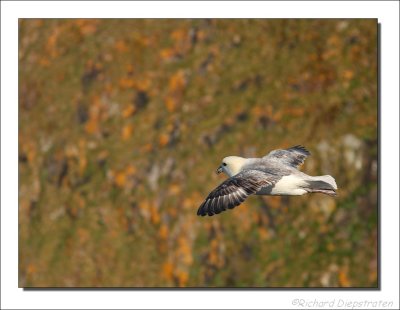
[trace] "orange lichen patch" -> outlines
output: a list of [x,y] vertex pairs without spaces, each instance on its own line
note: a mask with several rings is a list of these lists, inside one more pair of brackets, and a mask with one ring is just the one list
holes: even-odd
[[75,206],[69,206],[68,209],[68,213],[74,218],[76,218],[78,215],[78,208]]
[[323,52],[322,57],[325,60],[331,59],[338,56],[339,55],[339,51],[336,49],[330,49]]
[[57,73],[56,80],[58,82],[63,82],[65,79],[65,74],[63,73],[59,73],[58,75]]
[[171,97],[167,97],[165,100],[165,105],[169,113],[170,112],[174,112],[176,110],[177,104],[175,99]]
[[61,27],[54,27],[52,30],[52,32],[48,38],[46,44],[46,50],[52,59],[58,56],[59,55],[59,51],[57,47],[59,35],[61,34]]
[[203,195],[202,195],[198,192],[194,192],[191,196],[184,199],[182,204],[184,209],[192,209],[193,211],[193,208],[197,210],[197,209],[200,205],[204,199]]
[[104,70],[103,69],[103,64],[99,62],[97,62],[93,64],[95,65],[92,67],[98,71]]
[[268,230],[264,227],[259,227],[258,232],[261,240],[265,241],[266,240],[269,238],[269,234]]
[[151,80],[148,78],[144,78],[137,81],[135,87],[136,89],[142,91],[146,91],[150,89],[151,87]]
[[78,157],[79,163],[79,172],[81,177],[86,169],[88,161],[87,159],[86,152],[86,141],[82,139],[79,142],[79,153]]
[[106,95],[111,95],[114,89],[113,85],[111,84],[113,83],[107,82],[104,85],[104,91]]
[[189,276],[187,272],[182,270],[179,270],[176,275],[177,277],[179,286],[182,287],[186,286],[187,283],[189,279]]
[[166,131],[169,132],[171,132],[174,128],[175,125],[174,124],[171,120],[167,125],[166,127]]
[[81,176],[82,176],[84,172],[86,169],[88,161],[87,160],[86,154],[82,153],[81,155],[80,153],[79,160],[79,172]]
[[118,237],[118,234],[116,230],[114,229],[110,229],[109,232],[109,236],[110,234],[111,239],[114,239]]
[[197,205],[196,203],[192,198],[188,197],[184,199],[182,205],[184,209],[190,209],[198,206]]
[[369,274],[368,278],[370,282],[375,282],[377,279],[377,272],[376,270],[372,270]]
[[107,159],[109,155],[109,152],[106,150],[101,151],[98,155],[97,158],[98,161],[103,161]]
[[210,250],[208,256],[208,260],[211,265],[218,266],[222,263],[221,262],[219,255],[219,240],[217,239],[212,239],[210,245]]
[[87,242],[90,238],[89,231],[88,233],[87,229],[83,228],[78,228],[77,231],[78,239],[81,244],[83,244]]
[[353,45],[355,46],[351,47],[350,51],[350,55],[353,60],[357,60],[358,57],[359,59],[361,52],[362,54],[362,50],[361,46],[357,45]]
[[270,105],[268,105],[265,107],[265,111],[268,116],[273,116],[274,112],[274,108]]
[[160,254],[165,255],[167,253],[168,249],[167,243],[163,241],[157,243],[157,248]]
[[188,236],[180,236],[178,239],[178,247],[177,254],[180,258],[183,264],[187,265],[187,266],[192,264],[193,263],[193,259],[191,251],[191,247],[190,240],[186,237]]
[[139,208],[142,215],[144,217],[147,219],[149,218],[150,214],[151,205],[148,201],[144,200],[140,203],[139,204]]
[[341,41],[339,36],[337,35],[333,35],[329,37],[327,41],[327,44],[331,46],[332,47],[336,47],[340,44],[340,40]]
[[129,75],[133,74],[135,70],[134,71],[134,66],[131,64],[129,64],[126,66],[127,72]]
[[340,286],[345,287],[350,287],[351,284],[348,278],[348,276],[346,270],[340,270],[338,276],[338,278]]
[[115,184],[119,187],[124,187],[127,181],[127,179],[126,175],[124,171],[120,171],[115,174]]
[[119,40],[115,42],[114,48],[119,52],[124,53],[128,51],[129,49],[125,41],[123,40]]
[[[23,222],[23,221],[27,220],[27,217],[25,216],[29,216],[29,213],[31,209],[31,203],[21,197],[19,201],[19,207],[20,221],[20,226]],[[21,215],[24,215],[23,218]]]
[[172,218],[176,218],[178,214],[178,208],[168,208],[167,213],[168,211],[168,213]]
[[173,75],[172,75],[169,81],[169,88],[171,92],[178,92],[182,91],[186,84],[186,80],[185,75],[183,70],[180,70]]
[[83,209],[84,208],[86,204],[85,200],[81,195],[77,195],[76,198],[76,205],[79,209]]
[[162,224],[158,232],[158,236],[163,240],[166,240],[168,238],[169,230],[167,225],[166,224]]
[[369,117],[361,118],[357,118],[357,125],[365,127],[373,127],[373,128],[377,126],[376,118],[375,116],[371,116]]
[[242,203],[241,205],[235,208],[235,213],[237,213],[237,215],[236,216],[241,219],[241,226],[244,232],[246,232],[250,230],[252,223],[253,225],[252,219],[253,218],[249,216],[249,212],[252,212],[251,207],[246,205],[246,203]]
[[124,208],[118,208],[118,214],[119,226],[124,228],[124,230],[128,230],[129,223],[127,218],[125,212]]
[[203,30],[199,30],[197,33],[197,37],[198,41],[204,40],[205,36],[206,38],[206,34]]
[[159,142],[160,146],[166,146],[168,144],[169,140],[169,136],[167,134],[163,133],[159,136]]
[[251,114],[257,117],[263,116],[265,113],[265,108],[258,106],[254,106],[251,110]]
[[75,22],[75,23],[79,28],[80,33],[83,35],[90,35],[95,33],[96,32],[99,21],[94,19],[77,19]]
[[289,115],[295,117],[302,117],[305,113],[305,109],[302,107],[291,107],[284,109],[284,115]]
[[144,35],[139,35],[136,40],[136,42],[143,46],[147,47],[153,44],[154,42],[152,37]]
[[93,97],[90,103],[91,103],[89,111],[89,119],[85,126],[85,129],[87,133],[93,134],[98,132],[99,130],[99,122],[101,110],[101,100],[99,96],[93,96]]
[[270,105],[264,104],[266,105],[258,106],[258,105],[252,108],[250,113],[255,117],[258,118],[263,116],[265,117],[274,118],[274,114],[273,107]]
[[162,269],[162,273],[164,277],[168,280],[172,280],[173,278],[174,271],[174,267],[172,263],[171,262],[167,262],[163,264]]
[[187,36],[187,31],[186,31],[182,29],[178,29],[174,31],[171,34],[171,38],[175,41],[180,41],[184,40]]
[[146,143],[148,144],[143,145],[141,149],[143,152],[147,153],[152,151],[153,149],[153,145],[150,143]]
[[172,184],[171,186],[170,184],[169,191],[172,195],[178,195],[181,191],[181,186],[178,184]]
[[277,122],[281,120],[284,114],[282,110],[278,110],[274,115],[271,115],[272,119]]
[[65,154],[67,158],[78,158],[79,156],[79,151],[76,145],[69,144],[65,146],[64,151]]
[[128,124],[124,126],[121,131],[122,140],[126,141],[127,140],[130,138],[133,132],[133,126],[132,124]]
[[132,78],[124,77],[119,79],[119,87],[123,90],[133,88],[135,86],[135,82]]
[[161,220],[159,212],[153,205],[150,209],[150,218],[151,222],[155,225],[158,225],[160,222],[160,218]]
[[351,70],[345,70],[342,74],[343,78],[346,80],[351,80],[354,76],[354,72]]
[[129,164],[126,168],[125,170],[126,174],[130,176],[134,175],[137,171],[136,167],[132,164]]
[[310,54],[309,54],[307,58],[308,58],[309,61],[313,63],[313,62],[317,62],[318,58],[318,54],[316,53],[312,53]]
[[160,52],[160,56],[162,60],[168,60],[175,56],[175,50],[171,48],[165,48],[167,49],[162,49]]
[[44,57],[40,57],[38,60],[38,63],[40,66],[47,67],[50,65],[50,61],[49,58]]
[[33,263],[29,263],[27,267],[27,271],[26,269],[27,275],[32,275],[36,273],[37,272],[37,268],[36,267]]
[[26,146],[26,154],[28,162],[32,164],[35,161],[37,153],[36,144],[29,142],[28,142]]
[[253,227],[253,224],[258,222],[259,220],[259,216],[261,215],[257,212],[251,212],[250,215],[251,220],[252,224]]
[[274,209],[276,209],[280,208],[282,204],[282,200],[280,196],[268,196],[268,199],[266,199],[268,206],[269,206]]
[[212,251],[209,253],[208,260],[211,265],[218,266],[219,262],[218,254],[214,251]]

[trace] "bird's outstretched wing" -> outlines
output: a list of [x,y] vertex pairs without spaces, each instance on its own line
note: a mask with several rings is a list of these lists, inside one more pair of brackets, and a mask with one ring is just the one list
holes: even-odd
[[272,151],[270,153],[263,157],[263,159],[276,159],[295,168],[297,168],[304,163],[305,159],[311,154],[306,148],[300,145],[299,145],[286,149],[280,149]]
[[209,194],[205,200],[198,209],[197,214],[203,216],[207,215],[211,216],[215,214],[218,214],[228,209],[231,209],[241,204],[249,195],[254,194],[262,188],[269,185],[276,183],[280,176],[257,170],[244,170],[236,175],[227,179]]

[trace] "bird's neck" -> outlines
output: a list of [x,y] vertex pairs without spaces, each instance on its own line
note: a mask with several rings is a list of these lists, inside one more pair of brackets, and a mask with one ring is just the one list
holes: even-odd
[[247,159],[238,157],[235,161],[236,162],[231,163],[229,171],[227,171],[228,176],[231,177],[239,173],[242,169],[245,163],[246,160]]

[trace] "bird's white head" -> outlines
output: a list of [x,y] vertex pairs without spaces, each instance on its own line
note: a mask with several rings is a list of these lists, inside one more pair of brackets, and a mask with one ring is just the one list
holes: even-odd
[[247,159],[242,157],[236,156],[228,156],[223,159],[221,164],[216,171],[218,174],[222,172],[226,173],[229,177],[231,177],[235,175],[241,171],[243,166],[244,166],[246,160]]

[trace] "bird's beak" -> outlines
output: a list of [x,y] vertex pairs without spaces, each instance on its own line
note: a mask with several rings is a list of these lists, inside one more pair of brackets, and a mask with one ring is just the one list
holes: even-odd
[[219,174],[223,171],[221,166],[219,167],[218,168],[216,171],[217,174]]

